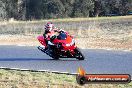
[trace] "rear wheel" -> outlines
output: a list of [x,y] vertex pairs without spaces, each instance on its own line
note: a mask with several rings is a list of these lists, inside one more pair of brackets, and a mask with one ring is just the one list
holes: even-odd
[[59,60],[59,57],[56,55],[55,54],[52,58],[55,60]]
[[77,49],[76,47],[75,52],[75,58],[79,60],[84,60],[85,58],[78,47]]
[[59,60],[59,56],[56,49],[53,49],[53,54],[52,58],[55,60]]

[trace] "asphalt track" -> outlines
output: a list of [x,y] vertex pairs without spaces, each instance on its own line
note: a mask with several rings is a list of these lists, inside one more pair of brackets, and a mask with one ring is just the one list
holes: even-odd
[[73,73],[77,73],[77,71],[78,67],[82,66],[86,71],[89,74],[124,74],[128,74],[132,75],[132,52],[128,51],[114,51],[110,50],[94,49],[82,49],[82,51],[85,57],[86,57],[85,60],[81,61],[75,60],[77,59],[71,58],[69,59],[65,58],[58,60],[53,60],[48,56],[37,49],[37,47],[33,46],[0,46],[0,67],[3,68],[3,67],[8,68],[28,69],[32,70],[51,71],[55,71]]

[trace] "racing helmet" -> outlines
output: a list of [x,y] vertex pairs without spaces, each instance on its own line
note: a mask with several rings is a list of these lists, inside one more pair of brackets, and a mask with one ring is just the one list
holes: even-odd
[[48,22],[45,26],[45,30],[48,31],[52,31],[53,28],[54,30],[54,24],[52,22]]

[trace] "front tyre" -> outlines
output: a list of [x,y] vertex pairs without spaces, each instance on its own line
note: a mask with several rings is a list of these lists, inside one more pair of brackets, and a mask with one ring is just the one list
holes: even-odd
[[75,58],[79,60],[84,60],[85,58],[78,47],[77,49],[76,47],[75,52]]

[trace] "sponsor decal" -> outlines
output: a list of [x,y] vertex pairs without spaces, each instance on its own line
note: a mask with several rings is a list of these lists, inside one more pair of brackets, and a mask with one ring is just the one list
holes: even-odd
[[111,83],[109,84],[114,83],[127,83],[131,82],[131,76],[128,74],[86,74],[85,70],[81,67],[78,68],[78,73],[76,77],[76,79],[78,84],[83,85],[87,83]]

